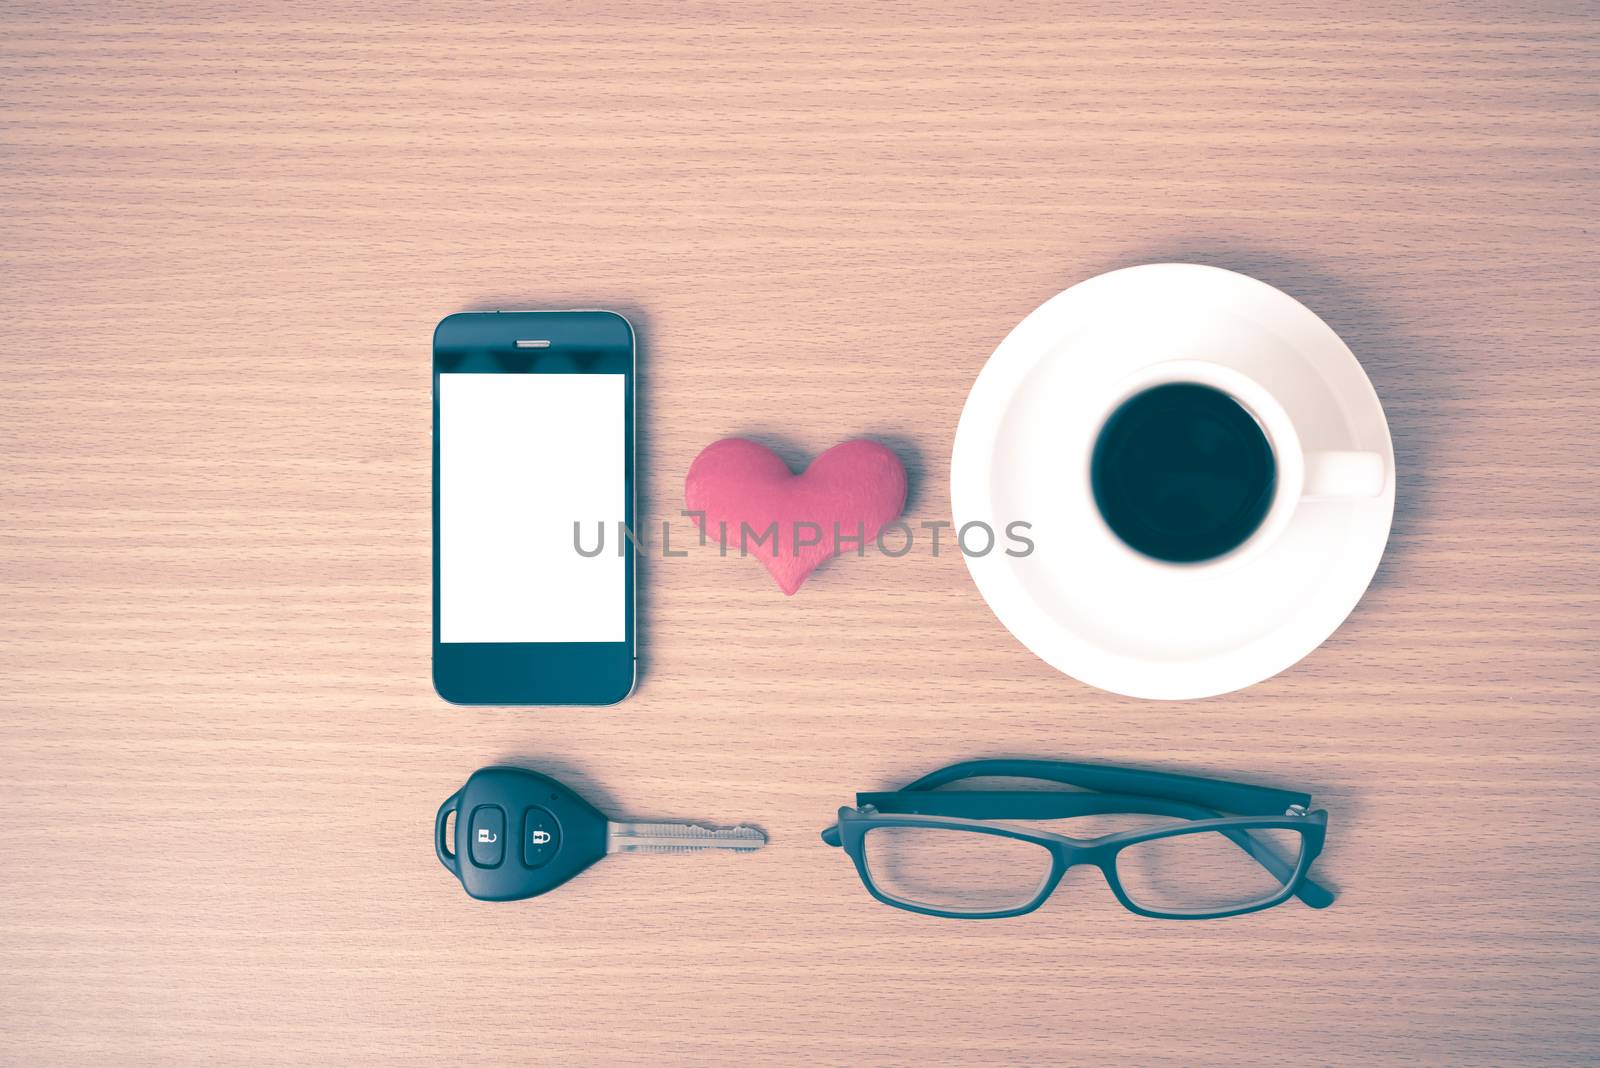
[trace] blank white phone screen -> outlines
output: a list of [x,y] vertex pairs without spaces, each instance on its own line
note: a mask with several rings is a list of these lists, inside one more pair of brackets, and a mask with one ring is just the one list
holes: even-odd
[[[626,640],[626,560],[617,552],[618,524],[626,519],[625,376],[621,374],[445,373],[439,374],[439,523],[440,641],[444,643],[622,642]],[[584,551],[594,551],[601,524],[605,532],[605,551],[585,558],[576,548],[574,524],[580,524]]]

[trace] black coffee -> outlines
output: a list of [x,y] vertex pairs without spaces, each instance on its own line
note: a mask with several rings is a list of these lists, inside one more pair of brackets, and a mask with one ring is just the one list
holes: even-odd
[[1276,470],[1270,443],[1254,417],[1227,393],[1202,385],[1185,383],[1157,386],[1127,399],[1111,416],[1101,432],[1093,454],[1091,470],[1094,498],[1109,527],[1132,548],[1163,561],[1190,563],[1216,558],[1237,547],[1252,535],[1267,515],[1274,493]]

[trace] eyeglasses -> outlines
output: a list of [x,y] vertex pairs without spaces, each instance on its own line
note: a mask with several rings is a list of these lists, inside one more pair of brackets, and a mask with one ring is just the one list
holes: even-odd
[[[896,792],[857,793],[857,808],[841,807],[837,824],[822,832],[823,841],[848,853],[869,892],[882,902],[917,913],[954,918],[1003,918],[1037,910],[1074,865],[1098,866],[1118,900],[1136,915],[1175,919],[1212,919],[1262,910],[1295,896],[1312,908],[1328,907],[1335,895],[1305,874],[1323,847],[1328,813],[1309,810],[1311,795],[1219,780],[1105,766],[1034,760],[980,760],[956,764],[925,776]],[[1082,839],[997,821],[1049,820],[1108,814],[1154,815],[1174,818],[1177,823]],[[1075,791],[1006,790],[937,790],[942,786],[977,777],[1034,779],[1078,787]]]

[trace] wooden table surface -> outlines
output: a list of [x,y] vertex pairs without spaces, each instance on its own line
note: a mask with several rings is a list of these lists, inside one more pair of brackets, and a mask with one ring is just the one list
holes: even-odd
[[[395,20],[336,5],[20,4],[0,12],[0,255],[4,260],[4,694],[0,698],[0,1061],[15,1063],[463,1062],[636,1063],[1572,1063],[1600,1058],[1597,505],[1600,35],[1594,5],[1431,7],[1414,17],[1294,5],[1237,18],[840,6],[415,7]],[[953,554],[837,561],[787,600],[758,566],[704,549],[646,566],[642,681],[634,698],[608,710],[468,710],[444,705],[429,687],[429,342],[440,316],[470,308],[604,306],[627,312],[641,332],[642,514],[675,518],[689,460],[718,436],[754,433],[799,463],[850,435],[890,442],[913,470],[912,522],[948,517],[948,454],[967,388],[1000,338],[1047,296],[1098,271],[1165,259],[1208,262],[1252,273],[1304,300],[1348,340],[1376,384],[1395,434],[1400,500],[1385,563],[1351,620],[1301,665],[1242,693],[1189,704],[1119,699],[1057,675],[1006,634]],[[890,788],[943,763],[986,754],[1116,761],[1307,788],[1333,815],[1322,871],[1341,900],[1208,924],[1144,921],[1119,909],[1097,877],[1072,875],[1042,912],[1010,923],[936,922],[876,905],[817,832],[857,789]],[[434,808],[480,764],[521,761],[564,777],[615,814],[759,823],[772,844],[757,856],[608,860],[550,899],[506,906],[470,902],[430,853]]]

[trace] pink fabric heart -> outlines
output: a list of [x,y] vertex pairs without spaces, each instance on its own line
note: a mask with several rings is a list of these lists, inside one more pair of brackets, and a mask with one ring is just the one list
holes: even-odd
[[793,595],[814,569],[841,550],[855,552],[857,545],[870,546],[881,529],[899,516],[907,496],[907,475],[896,453],[875,441],[856,439],[829,448],[798,476],[770,449],[744,438],[726,438],[707,446],[694,460],[685,479],[685,501],[696,522],[732,554],[743,548],[762,562],[786,595]]

